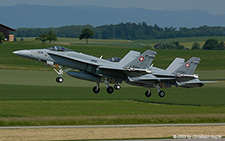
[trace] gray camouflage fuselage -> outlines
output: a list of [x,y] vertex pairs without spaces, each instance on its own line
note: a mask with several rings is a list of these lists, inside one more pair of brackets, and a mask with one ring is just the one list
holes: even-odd
[[55,70],[60,76],[55,80],[60,83],[63,81],[62,77],[63,71],[61,66],[66,67],[73,69],[72,71],[66,71],[68,75],[73,77],[90,81],[97,82],[97,86],[92,89],[96,93],[100,92],[99,83],[104,82],[107,87],[107,92],[111,94],[113,92],[113,88],[108,84],[110,83],[115,84],[114,89],[120,89],[119,83],[125,82],[132,85],[140,86],[149,88],[149,90],[144,94],[148,97],[151,96],[150,88],[155,87],[158,91],[160,97],[164,97],[165,92],[160,90],[160,88],[170,87],[173,85],[177,87],[183,87],[187,88],[200,87],[204,85],[204,83],[211,83],[211,81],[201,81],[198,79],[198,75],[194,75],[195,70],[201,59],[194,56],[185,63],[183,58],[176,58],[170,65],[166,70],[158,68],[153,66],[152,62],[156,54],[155,51],[148,50],[141,54],[135,51],[130,51],[121,61],[117,62],[112,62],[108,60],[102,59],[102,57],[99,58],[81,53],[76,52],[66,48],[58,46],[54,46],[47,49],[41,49],[23,50],[12,52],[15,54],[27,58],[40,61],[50,66],[61,69],[59,71]]

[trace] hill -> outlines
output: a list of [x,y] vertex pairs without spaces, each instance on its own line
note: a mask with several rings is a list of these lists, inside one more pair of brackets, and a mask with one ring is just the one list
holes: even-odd
[[0,15],[1,21],[2,23],[14,28],[23,27],[57,27],[67,25],[82,25],[89,24],[95,26],[103,25],[108,24],[115,24],[123,22],[132,22],[136,23],[144,21],[151,25],[157,24],[162,27],[167,27],[171,26],[176,27],[195,27],[204,25],[213,26],[221,26],[225,25],[225,15],[212,15],[206,12],[198,10],[176,11],[159,11],[143,9],[135,8],[125,8],[121,9],[105,7],[85,6],[46,6],[32,5],[18,4],[20,5],[8,6],[0,6],[0,13],[5,13]]

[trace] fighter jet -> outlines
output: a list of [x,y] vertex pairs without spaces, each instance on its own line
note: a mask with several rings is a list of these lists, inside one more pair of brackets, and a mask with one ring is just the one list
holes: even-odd
[[[73,51],[64,47],[58,46],[54,46],[46,49],[40,49],[24,50],[14,51],[13,53],[20,56],[30,59],[36,60],[44,63],[50,66],[54,67],[54,69],[59,76],[55,79],[58,83],[62,83],[64,80],[62,76],[64,72],[73,77],[90,81],[96,82],[96,86],[92,88],[94,93],[99,93],[100,89],[99,84],[101,83],[105,83],[107,88],[107,92],[110,94],[114,92],[113,86],[109,86],[109,83],[115,84],[114,87],[118,91],[121,87],[119,84],[123,81],[127,82],[127,78],[126,71],[132,72],[137,71],[139,72],[144,71],[144,72],[149,70],[145,69],[151,64],[155,56],[156,52],[149,50],[145,51],[144,53],[140,55],[140,52],[135,51],[131,51],[123,58],[118,62],[113,62],[109,60],[102,59],[102,55],[100,58]],[[68,67],[70,69],[63,70],[64,67]],[[135,59],[137,57],[138,61]],[[129,69],[127,68],[129,65]]]
[[151,96],[151,88],[157,88],[159,96],[164,97],[165,96],[165,92],[160,90],[160,88],[169,88],[173,85],[177,87],[191,88],[200,87],[204,86],[205,83],[214,83],[217,81],[203,81],[199,80],[199,76],[196,74],[194,74],[198,64],[200,63],[200,58],[196,57],[191,57],[187,62],[183,62],[186,60],[182,58],[176,58],[169,66],[166,70],[152,66],[150,69],[150,73],[145,74],[140,76],[134,76],[130,77],[128,74],[128,78],[130,80],[126,83],[133,85],[141,86],[149,88],[145,93],[146,98]]
[[[153,66],[152,62],[155,57],[157,53],[155,51],[147,50],[143,53],[135,51],[131,51],[127,54],[119,61],[113,62],[116,59],[111,59],[107,60],[100,58],[73,51],[64,47],[58,46],[54,46],[46,49],[40,49],[24,50],[14,51],[13,53],[20,56],[31,59],[36,60],[43,62],[48,65],[54,67],[54,69],[59,76],[55,79],[58,83],[62,83],[64,80],[62,76],[64,72],[73,77],[80,79],[96,82],[96,86],[93,87],[93,92],[97,94],[100,90],[99,83],[106,83],[106,91],[110,94],[114,93],[114,89],[118,90],[121,88],[120,83],[125,82],[129,84],[139,86],[146,87],[149,89],[145,93],[146,98],[151,96],[151,88],[157,88],[160,97],[165,97],[165,92],[160,90],[160,88],[164,88],[171,87],[173,84],[177,87],[193,88],[194,87],[202,87],[206,83],[211,83],[211,81],[199,81],[198,75],[193,74],[201,58],[193,57],[185,63],[183,58],[176,58],[170,65],[166,70],[161,69]],[[114,84],[114,88],[111,86],[108,84]],[[65,67],[70,68],[65,70]]]

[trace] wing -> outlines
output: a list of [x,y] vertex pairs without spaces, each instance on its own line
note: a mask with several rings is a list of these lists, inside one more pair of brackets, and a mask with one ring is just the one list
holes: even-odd
[[177,82],[177,84],[179,87],[192,88],[197,87],[201,87],[205,85],[203,84],[210,83],[217,83],[217,81],[202,81],[198,79],[194,79],[189,81],[183,82]]
[[99,66],[98,62],[94,60],[90,60],[89,62],[89,60],[85,60],[80,58],[66,55],[62,54],[50,53],[48,53],[54,60],[58,62],[62,62],[65,63],[65,61],[73,61],[87,64]]

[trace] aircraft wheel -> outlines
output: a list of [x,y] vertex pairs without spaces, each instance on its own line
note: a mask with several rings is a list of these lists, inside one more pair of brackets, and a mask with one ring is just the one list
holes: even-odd
[[97,94],[100,92],[100,87],[99,89],[96,85],[94,88],[93,86],[93,91],[96,95]]
[[114,88],[117,90],[118,90],[122,87],[118,84],[117,84],[113,86],[115,87]]
[[114,91],[113,87],[109,86],[107,89],[107,92],[110,94],[112,94]]
[[165,92],[164,91],[160,91],[159,94],[159,95],[162,99],[165,95]]
[[65,80],[61,77],[57,77],[56,80],[57,83],[61,83]]
[[145,95],[146,97],[150,97],[151,96],[151,92],[147,91],[146,90]]

